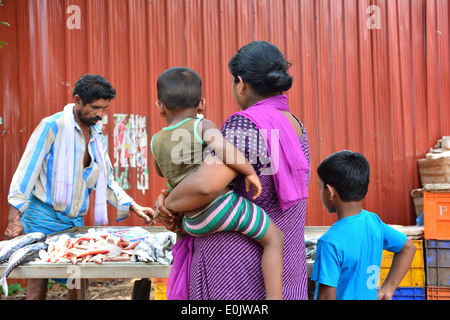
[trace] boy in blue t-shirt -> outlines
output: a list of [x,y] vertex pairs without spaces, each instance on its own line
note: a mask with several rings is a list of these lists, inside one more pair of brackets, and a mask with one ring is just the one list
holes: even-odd
[[[321,300],[329,299],[346,300],[391,300],[397,287],[408,271],[416,250],[414,244],[402,233],[384,224],[377,215],[361,208],[361,201],[366,195],[368,188],[370,173],[369,163],[362,154],[345,150],[333,154],[323,161],[318,167],[319,185],[322,202],[330,213],[337,213],[338,221],[318,240],[312,280],[317,282],[316,299]],[[381,288],[377,291],[377,284],[383,249],[390,251],[395,253],[389,273]]]

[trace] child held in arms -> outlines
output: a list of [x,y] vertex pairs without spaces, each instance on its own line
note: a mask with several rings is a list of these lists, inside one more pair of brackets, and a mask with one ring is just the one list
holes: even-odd
[[[153,136],[151,143],[151,149],[154,156],[154,165],[157,173],[166,179],[168,185],[171,190],[190,173],[197,169],[202,162],[206,145],[214,152],[215,156],[228,166],[244,175],[247,191],[253,186],[254,200],[261,194],[262,189],[260,181],[253,167],[248,161],[243,154],[224,138],[214,123],[203,118],[197,118],[197,114],[203,114],[205,106],[205,100],[202,96],[201,78],[194,70],[182,67],[176,67],[164,71],[157,80],[158,100],[156,104],[160,114],[166,121],[169,126],[164,128]],[[262,245],[264,250],[261,262],[262,273],[264,277],[267,299],[282,299],[283,250],[284,246],[284,239],[283,234],[270,219],[266,212],[258,206],[227,188],[220,193],[215,200],[205,204],[196,210],[183,212],[182,225],[185,231],[194,236],[204,236],[215,232],[226,231],[237,231],[255,240]],[[165,226],[173,230],[178,226]]]

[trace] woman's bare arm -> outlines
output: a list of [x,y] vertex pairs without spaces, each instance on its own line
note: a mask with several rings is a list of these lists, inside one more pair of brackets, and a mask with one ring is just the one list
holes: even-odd
[[183,212],[197,209],[207,204],[213,200],[225,190],[232,180],[236,178],[238,174],[237,172],[222,162],[216,157],[208,155],[198,169],[190,174],[179,183],[170,193],[165,200],[165,207],[174,212]]

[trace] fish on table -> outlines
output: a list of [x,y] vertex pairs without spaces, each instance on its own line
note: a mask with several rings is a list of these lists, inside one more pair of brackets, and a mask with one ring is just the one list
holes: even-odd
[[30,244],[43,241],[46,237],[44,233],[38,232],[34,232],[24,235],[20,236],[10,240],[4,241],[0,244],[0,264],[7,262],[11,255],[16,251],[21,248]]
[[120,262],[124,261],[141,262],[158,262],[164,265],[169,265],[173,263],[172,246],[175,241],[175,235],[166,232],[155,235],[148,232],[142,233],[136,238],[136,232],[124,233],[115,234],[113,230],[103,229],[89,229],[87,233],[71,234],[64,233],[47,237],[46,241],[49,245],[48,250],[40,252],[40,257],[43,262],[54,263],[68,263],[85,265],[87,263],[94,262],[98,264],[105,262]]
[[172,247],[175,242],[175,236],[170,233],[163,233],[156,235],[147,232],[134,240],[128,238],[128,234],[116,234],[104,229],[89,229],[87,233],[64,233],[46,236],[42,233],[31,233],[6,241],[0,242],[0,264],[9,262],[0,281],[6,295],[7,295],[7,284],[6,279],[15,268],[30,261],[35,257],[40,259],[44,263],[68,263],[84,265],[89,262],[94,262],[99,264],[103,262],[137,261],[159,263],[170,266],[173,262]]
[[172,247],[175,242],[175,237],[170,234],[164,236],[164,238],[159,237],[151,235],[142,241],[135,247],[131,261],[154,262],[158,262],[164,265],[171,265],[173,262]]
[[38,253],[42,250],[47,250],[48,244],[44,242],[36,242],[38,243],[33,243],[20,248],[17,251],[13,252],[9,258],[8,264],[6,268],[0,281],[0,285],[3,289],[5,297],[9,296],[8,295],[8,289],[7,278],[10,274],[16,267],[20,265],[34,260],[38,257]]

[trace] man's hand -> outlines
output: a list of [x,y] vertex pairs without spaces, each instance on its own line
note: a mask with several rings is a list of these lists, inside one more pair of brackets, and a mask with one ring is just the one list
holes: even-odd
[[4,235],[5,239],[6,240],[10,240],[19,236],[25,234],[23,227],[20,220],[20,212],[15,207],[11,206],[9,208],[8,225]]
[[130,207],[130,211],[134,212],[137,216],[143,219],[145,224],[146,223],[152,225],[154,224],[154,211],[152,208],[148,207],[143,207],[139,205],[135,202],[133,201]]

